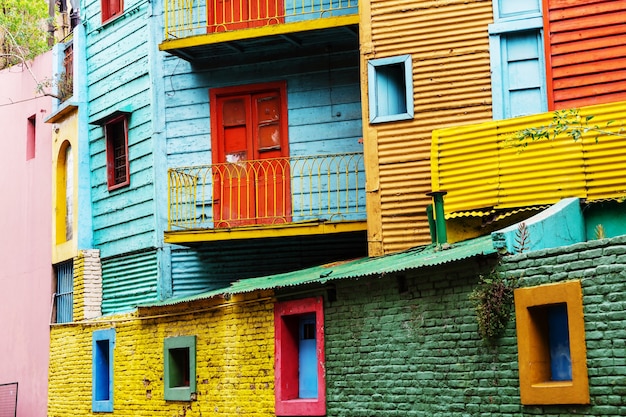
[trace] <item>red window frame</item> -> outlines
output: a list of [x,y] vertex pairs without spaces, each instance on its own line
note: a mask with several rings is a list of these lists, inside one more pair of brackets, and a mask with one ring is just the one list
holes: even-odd
[[[104,127],[106,146],[106,165],[108,190],[114,190],[130,184],[129,156],[128,147],[128,116],[124,114],[113,118],[104,123]],[[122,129],[117,128],[120,124]]]
[[[312,297],[303,299],[275,303],[275,412],[277,416],[324,416],[326,412],[326,392],[325,367],[323,297]],[[315,329],[317,364],[317,398],[298,398],[299,385],[298,372],[299,357],[298,344],[298,318],[313,314],[315,315]]]
[[101,11],[102,23],[104,23],[115,18],[123,13],[124,9],[124,0],[101,0]]

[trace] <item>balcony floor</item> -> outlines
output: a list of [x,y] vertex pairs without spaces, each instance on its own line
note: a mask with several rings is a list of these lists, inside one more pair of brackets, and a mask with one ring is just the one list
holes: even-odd
[[205,68],[222,67],[252,62],[272,61],[288,57],[304,56],[319,52],[325,52],[330,48],[335,52],[358,50],[359,39],[358,32],[358,15],[291,23],[226,32],[214,33],[164,41],[159,45],[159,49]]
[[251,239],[284,237],[293,236],[316,235],[362,231],[367,231],[367,221],[340,221],[336,222],[318,221],[303,222],[274,225],[262,225],[231,228],[205,229],[178,230],[176,231],[165,231],[163,240],[167,243],[183,245],[190,245],[205,242],[212,242],[239,239]]

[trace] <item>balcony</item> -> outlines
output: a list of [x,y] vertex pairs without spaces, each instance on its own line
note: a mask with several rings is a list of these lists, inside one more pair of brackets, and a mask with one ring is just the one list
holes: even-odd
[[[201,62],[207,65],[229,65],[235,63],[236,57],[242,54],[256,54],[260,56],[267,54],[277,57],[294,49],[307,48],[320,49],[324,43],[341,48],[345,47],[346,39],[358,42],[358,0],[166,0],[164,6],[164,39],[159,48],[191,62]],[[349,42],[352,48],[354,42]]]
[[523,209],[530,209],[553,204],[566,197],[579,197],[589,202],[605,200],[616,200],[623,201],[626,197],[626,163],[626,101],[579,108],[579,120],[585,121],[589,115],[588,125],[582,130],[582,135],[577,141],[564,132],[553,139],[535,141],[522,148],[514,146],[516,132],[532,127],[548,126],[553,120],[554,113],[546,113],[473,125],[437,130],[433,132],[431,161],[432,189],[447,191],[445,207],[446,217],[479,217],[497,219]]
[[361,153],[338,154],[252,160],[170,169],[168,179],[168,229],[165,233],[165,242],[181,244],[217,240],[336,233],[366,230],[365,193],[365,183],[363,157]]

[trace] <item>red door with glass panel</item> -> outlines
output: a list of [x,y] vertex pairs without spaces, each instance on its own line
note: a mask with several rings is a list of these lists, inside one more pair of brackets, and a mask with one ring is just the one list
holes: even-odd
[[270,224],[291,222],[290,171],[287,133],[285,83],[274,83],[258,85],[215,89],[210,91],[213,165],[213,206],[215,227],[233,227],[256,224]]
[[207,32],[209,33],[226,31],[284,23],[284,0],[208,0],[207,15]]

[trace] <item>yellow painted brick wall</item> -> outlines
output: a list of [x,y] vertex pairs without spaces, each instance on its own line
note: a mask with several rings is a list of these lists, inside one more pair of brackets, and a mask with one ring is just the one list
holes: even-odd
[[73,261],[73,321],[80,321],[84,319],[84,294],[85,290],[84,279],[84,268],[85,260],[81,252]]
[[[273,301],[265,295],[253,295],[264,298],[239,300],[230,306],[216,305],[214,301],[208,300],[189,306],[184,306],[188,313],[182,312],[180,306],[148,313],[150,317],[136,313],[103,318],[99,321],[54,326],[51,330],[51,345],[48,417],[95,415],[91,411],[92,368],[91,349],[93,331],[113,327],[117,330],[114,351],[114,411],[111,415],[126,416],[241,416],[274,416],[274,346]],[[166,337],[196,335],[197,401],[188,402],[163,401],[163,341]]]

